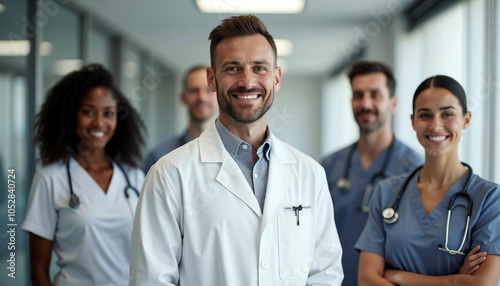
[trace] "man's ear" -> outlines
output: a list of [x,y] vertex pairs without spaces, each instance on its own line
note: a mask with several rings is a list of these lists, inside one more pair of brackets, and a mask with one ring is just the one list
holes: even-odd
[[211,67],[207,67],[206,71],[207,75],[207,83],[209,88],[211,92],[215,92],[217,91],[216,86],[215,79],[215,75],[213,70]]
[[179,101],[180,99],[181,103],[186,104],[186,92],[184,91],[182,92],[181,92],[179,96]]
[[282,74],[281,67],[278,66],[276,69],[274,77],[274,90],[275,92],[279,91],[281,84],[281,80]]
[[391,112],[391,114],[394,114],[397,108],[398,102],[398,98],[396,96],[392,96],[391,98],[390,96],[391,108],[390,106]]

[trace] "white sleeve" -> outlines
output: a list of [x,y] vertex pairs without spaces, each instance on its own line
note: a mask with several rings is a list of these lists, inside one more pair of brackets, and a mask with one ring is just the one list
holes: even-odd
[[179,281],[179,265],[182,252],[182,233],[181,229],[182,211],[182,203],[177,193],[181,190],[173,188],[171,184],[157,164],[152,167],[147,176],[142,189],[135,217],[132,239],[130,274],[130,285],[177,285]]
[[53,184],[51,184],[50,179],[43,175],[43,170],[36,173],[33,180],[29,196],[26,218],[23,223],[22,228],[24,230],[32,233],[49,240],[53,241],[57,223],[57,212],[54,206],[53,194],[54,190]]
[[316,221],[315,230],[315,242],[313,258],[308,279],[306,285],[341,285],[344,276],[341,262],[342,250],[337,231],[334,218],[334,211],[332,202],[328,187],[325,173],[323,168],[319,168],[316,175],[316,182],[319,187],[318,194],[316,200],[315,217]]
[[141,169],[137,168],[133,168],[132,171],[132,175],[134,179],[131,183],[139,192],[141,191],[145,178],[144,173]]

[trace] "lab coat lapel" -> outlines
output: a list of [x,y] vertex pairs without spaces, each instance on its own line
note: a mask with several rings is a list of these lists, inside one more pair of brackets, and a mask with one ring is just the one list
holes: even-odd
[[282,142],[271,134],[272,138],[272,143],[270,159],[269,172],[264,208],[263,218],[261,230],[263,231],[268,223],[275,217],[277,212],[283,205],[283,198],[291,186],[291,182],[293,182],[293,177],[289,170],[291,164],[297,163],[295,159],[288,150],[288,147]]
[[241,200],[246,204],[260,217],[263,215],[257,200],[253,192],[240,169],[238,165],[226,150],[214,125],[213,125],[200,135],[200,155],[202,163],[213,163],[218,162],[222,163],[216,179],[219,183]]

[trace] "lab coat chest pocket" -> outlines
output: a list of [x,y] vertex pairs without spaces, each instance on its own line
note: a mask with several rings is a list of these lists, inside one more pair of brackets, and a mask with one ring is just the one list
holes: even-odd
[[297,217],[293,215],[278,216],[279,240],[279,255],[280,279],[306,279],[308,275],[312,259],[313,216],[310,214],[300,214],[299,221],[299,225],[297,225]]

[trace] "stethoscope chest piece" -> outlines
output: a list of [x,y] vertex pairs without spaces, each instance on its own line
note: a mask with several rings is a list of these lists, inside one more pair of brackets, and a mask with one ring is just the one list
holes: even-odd
[[394,210],[395,209],[390,207],[383,210],[382,215],[384,220],[387,224],[391,224],[395,223],[398,219],[399,216],[398,213]]
[[75,208],[79,207],[80,203],[79,197],[75,194],[73,194],[75,193],[71,194],[70,198],[69,205],[71,208]]
[[350,182],[347,178],[343,177],[337,181],[337,188],[342,191],[344,192],[348,191],[351,187]]
[[[135,193],[138,198],[139,196],[139,191],[130,184],[130,181],[127,174],[121,165],[116,161],[115,162],[116,164],[123,174],[126,181],[127,185],[124,190],[124,195],[128,202],[132,215],[133,217],[135,212],[135,211],[129,199],[129,195],[128,193],[130,189]],[[78,195],[73,192],[73,188],[72,184],[70,168],[69,163],[70,162],[69,157],[66,163],[67,172],[68,180],[69,184],[70,194],[69,206],[74,209],[79,207],[80,205],[80,201]]]

